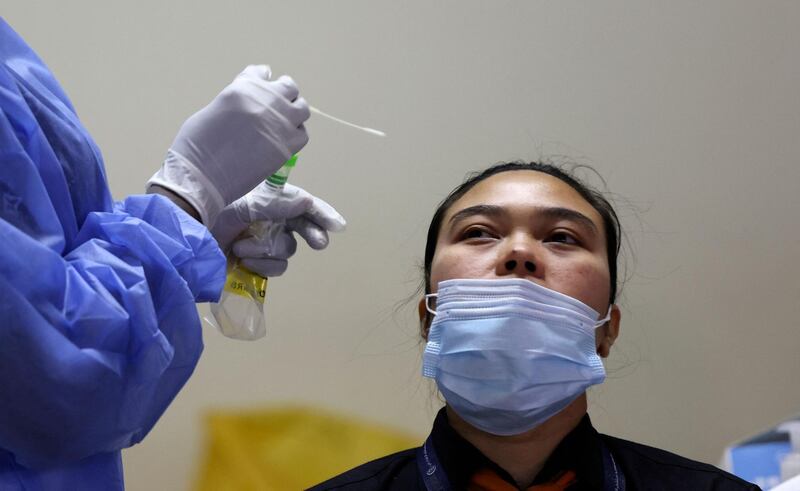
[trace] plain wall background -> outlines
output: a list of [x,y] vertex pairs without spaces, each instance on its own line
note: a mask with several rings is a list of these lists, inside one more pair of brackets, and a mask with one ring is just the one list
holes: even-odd
[[269,283],[269,337],[251,344],[229,340],[205,325],[206,350],[195,374],[144,443],[124,452],[128,490],[188,488],[202,445],[201,414],[208,408],[253,407],[299,400],[426,435],[437,404],[419,373],[420,347],[416,333],[415,301],[393,313],[398,302],[412,294],[418,282],[426,228],[435,205],[468,173],[500,160],[560,154],[594,166],[621,200],[619,209],[637,254],[622,296],[622,333],[609,361],[610,380],[591,391],[590,412],[598,429],[716,464],[726,443],[757,431],[800,410],[800,101],[800,3],[790,1],[626,2],[419,1],[257,2],[46,2],[4,0],[1,14],[51,66],[103,151],[114,197],[141,192],[147,178],[155,171],[182,121],[216,95],[247,63],[270,63],[276,74],[291,73],[310,103],[341,117],[388,132],[383,140],[313,117],[308,124],[311,139],[291,180],[333,203],[348,219],[349,227],[322,254],[301,246],[286,275]]

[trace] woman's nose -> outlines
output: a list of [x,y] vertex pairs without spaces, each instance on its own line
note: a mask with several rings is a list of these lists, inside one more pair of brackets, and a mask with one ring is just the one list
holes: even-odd
[[519,264],[520,266],[520,271],[523,267],[527,272],[534,273],[536,270],[536,264],[531,260],[519,261],[515,259],[512,259],[505,262],[504,267],[508,273],[512,273],[516,271]]
[[503,255],[498,263],[498,276],[516,275],[521,277],[530,276],[539,276],[542,272],[541,270],[542,266],[536,256],[534,240],[527,238],[522,238],[510,243],[508,249]]

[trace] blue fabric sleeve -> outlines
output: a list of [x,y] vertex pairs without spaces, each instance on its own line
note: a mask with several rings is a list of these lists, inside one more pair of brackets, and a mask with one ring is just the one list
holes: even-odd
[[216,300],[224,280],[224,257],[205,228],[161,196],[134,196],[116,205],[113,212],[89,213],[77,237],[77,247],[63,257],[0,219],[0,241],[10,246],[0,249],[0,380],[0,400],[5,401],[0,417],[0,446],[12,452],[20,465],[35,468],[130,446],[145,436],[191,374],[202,350],[201,327],[194,302]]
[[15,462],[13,455],[0,449],[0,490],[7,491],[49,491],[60,490],[101,491],[125,491],[122,464],[120,451],[98,454],[73,462],[56,465],[41,469],[31,469],[22,467]]
[[190,376],[202,350],[201,326],[195,303],[217,299],[224,283],[225,259],[208,230],[162,196],[134,196],[115,204],[109,193],[101,153],[75,113],[73,107],[52,74],[25,42],[0,17],[0,265],[0,474],[12,467],[7,456],[37,476],[56,480],[74,470],[104,467],[115,473],[114,452],[142,440]]

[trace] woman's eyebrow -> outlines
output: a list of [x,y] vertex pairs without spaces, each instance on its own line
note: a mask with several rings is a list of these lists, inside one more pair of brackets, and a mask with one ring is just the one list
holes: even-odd
[[560,207],[542,207],[537,209],[537,214],[541,215],[547,218],[554,219],[558,219],[572,221],[582,225],[594,234],[598,234],[598,229],[594,222],[587,216],[573,209]]
[[482,215],[493,217],[500,216],[506,214],[505,210],[502,207],[494,205],[475,205],[463,209],[454,214],[449,220],[449,224],[452,225],[471,216]]

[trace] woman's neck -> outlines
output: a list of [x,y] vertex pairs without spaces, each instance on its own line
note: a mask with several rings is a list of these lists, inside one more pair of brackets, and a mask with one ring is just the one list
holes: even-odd
[[532,483],[552,453],[565,436],[577,426],[587,411],[586,397],[584,393],[566,408],[537,427],[525,433],[509,436],[499,436],[484,432],[467,423],[448,406],[446,410],[450,425],[456,432],[479,450],[484,455],[509,473],[519,487],[524,488]]

